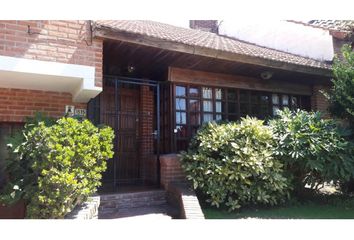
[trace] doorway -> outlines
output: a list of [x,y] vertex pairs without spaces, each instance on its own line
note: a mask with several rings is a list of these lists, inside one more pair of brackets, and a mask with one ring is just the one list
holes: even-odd
[[107,160],[107,169],[102,178],[103,185],[102,189],[109,191],[114,191],[133,186],[158,186],[160,181],[159,150],[160,139],[159,106],[159,84],[153,81],[120,77],[104,76],[103,91],[94,99],[89,102],[88,109],[88,118],[97,125],[102,124],[107,125],[113,128],[115,133],[114,146],[114,158]]

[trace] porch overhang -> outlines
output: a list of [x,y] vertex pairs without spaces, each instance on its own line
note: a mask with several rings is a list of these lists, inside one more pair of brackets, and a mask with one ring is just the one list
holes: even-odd
[[196,56],[200,56],[229,61],[239,63],[249,64],[294,72],[314,75],[324,77],[332,77],[332,69],[301,65],[283,61],[270,59],[246,55],[224,51],[217,49],[195,46],[173,41],[158,38],[137,33],[129,32],[93,23],[93,37],[105,39],[114,40],[152,47],[170,51],[191,54]]
[[95,86],[95,67],[72,64],[34,60],[4,56],[0,56],[0,88],[12,88],[36,90],[62,92],[68,92],[72,94],[73,102],[86,103],[92,98],[98,95],[102,90],[102,88]]

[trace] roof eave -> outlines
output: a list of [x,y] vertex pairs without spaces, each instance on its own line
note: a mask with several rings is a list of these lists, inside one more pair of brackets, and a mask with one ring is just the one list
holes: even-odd
[[162,39],[130,32],[120,30],[94,23],[93,26],[93,37],[107,39],[116,40],[133,43],[146,46],[154,47],[167,50],[191,54],[236,62],[256,65],[291,71],[316,75],[327,77],[331,77],[332,73],[331,69],[320,68],[301,65],[286,62],[263,58],[228,52],[215,49],[205,48]]

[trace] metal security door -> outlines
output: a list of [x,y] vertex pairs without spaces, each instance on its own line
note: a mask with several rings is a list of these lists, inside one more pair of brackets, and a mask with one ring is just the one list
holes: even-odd
[[146,81],[139,79],[133,79],[109,77],[104,77],[104,83],[103,92],[89,103],[88,117],[97,124],[104,124],[112,127],[115,133],[114,148],[114,157],[107,162],[107,169],[103,176],[103,181],[104,185],[112,185],[114,189],[118,186],[127,185],[148,184],[158,185],[160,180],[159,150],[160,140],[159,97],[159,86],[156,82]]

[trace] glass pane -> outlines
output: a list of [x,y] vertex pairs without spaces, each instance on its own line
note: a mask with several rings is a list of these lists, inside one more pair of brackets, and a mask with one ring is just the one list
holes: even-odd
[[191,99],[193,100],[189,100],[189,111],[192,112],[199,112],[200,110],[200,104],[199,100],[195,100]]
[[245,115],[249,114],[249,107],[248,103],[240,103],[240,111],[241,115],[245,116]]
[[186,100],[181,98],[176,98],[176,110],[186,110]]
[[190,113],[190,124],[193,125],[200,125],[200,113]]
[[222,111],[222,103],[220,101],[216,101],[215,103],[216,107],[215,105],[215,110],[217,113],[221,113]]
[[263,118],[269,115],[268,110],[268,105],[261,105],[260,108],[259,115]]
[[279,104],[279,96],[276,94],[272,94],[272,103],[275,104]]
[[212,89],[210,88],[205,87],[201,88],[203,89],[203,98],[207,99],[211,99],[212,97]]
[[233,89],[228,89],[227,94],[227,99],[231,101],[237,101],[237,90]]
[[218,88],[216,88],[215,91],[215,97],[217,100],[221,100],[222,98],[222,89]]
[[297,108],[298,106],[298,101],[297,97],[293,96],[291,98],[291,104],[293,108]]
[[258,103],[258,95],[256,93],[252,93],[251,96],[251,102],[254,103]]
[[260,106],[258,105],[253,104],[252,106],[251,104],[251,115],[255,117],[259,114]]
[[212,101],[203,101],[203,111],[206,112],[212,112],[213,110]]
[[213,119],[213,114],[203,114],[203,123],[212,121]]
[[222,115],[220,114],[216,114],[216,118],[217,122],[218,120],[222,120]]
[[273,115],[275,116],[279,114],[277,113],[279,109],[279,107],[277,106],[273,106]]
[[282,105],[287,106],[289,105],[289,96],[287,95],[282,95]]
[[269,96],[265,95],[261,95],[260,99],[260,103],[266,105],[268,105],[269,101]]
[[229,102],[228,105],[228,113],[237,113],[237,103],[235,103]]
[[189,90],[189,96],[192,97],[198,97],[199,95],[199,89],[194,87],[190,87]]
[[179,124],[186,124],[186,113],[184,112],[176,112],[176,123]]
[[182,86],[176,86],[176,96],[183,97],[187,96],[186,95],[186,88]]
[[249,101],[248,96],[248,92],[246,91],[242,91],[241,89],[240,94],[240,101],[244,102],[248,102]]

